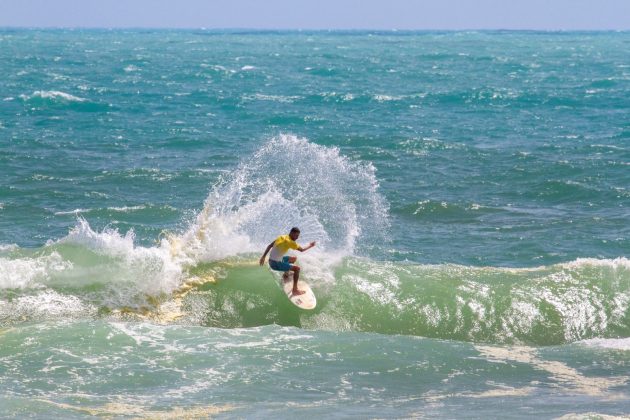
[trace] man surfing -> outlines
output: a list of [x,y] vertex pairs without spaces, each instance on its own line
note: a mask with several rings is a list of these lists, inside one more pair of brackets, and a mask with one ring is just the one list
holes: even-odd
[[270,268],[276,271],[284,272],[283,279],[286,283],[288,276],[287,271],[293,271],[293,283],[292,294],[296,296],[306,292],[299,290],[297,286],[300,272],[300,267],[294,264],[297,258],[294,256],[284,256],[290,248],[303,252],[315,246],[315,241],[311,242],[308,246],[304,247],[299,246],[295,241],[299,238],[300,232],[299,228],[293,227],[288,235],[281,235],[268,245],[264,253],[260,259],[260,266],[264,265],[265,259],[270,250],[269,263]]

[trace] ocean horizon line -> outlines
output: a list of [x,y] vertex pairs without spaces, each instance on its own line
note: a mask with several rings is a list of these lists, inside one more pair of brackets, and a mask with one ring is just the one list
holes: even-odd
[[193,27],[127,26],[117,26],[113,27],[99,26],[0,26],[0,31],[22,30],[27,31],[57,31],[61,30],[74,31],[135,31],[181,31],[185,32],[200,31],[223,33],[285,33],[358,33],[387,34],[447,33],[541,33],[548,34],[552,33],[565,34],[570,33],[574,34],[587,33],[625,33],[630,32],[630,28],[624,29],[611,28],[605,29],[564,29],[560,28],[550,29],[515,28],[435,28],[425,29],[391,28],[387,29],[383,28],[266,28],[244,27],[218,27],[214,28],[204,27]]

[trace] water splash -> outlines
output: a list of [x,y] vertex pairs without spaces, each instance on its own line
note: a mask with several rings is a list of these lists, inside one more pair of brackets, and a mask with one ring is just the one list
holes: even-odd
[[251,158],[247,159],[233,172],[221,180],[210,193],[196,221],[180,239],[196,260],[210,261],[244,252],[258,252],[278,235],[287,232],[293,226],[300,226],[303,241],[318,241],[318,250],[335,255],[352,255],[357,251],[359,240],[370,244],[382,238],[388,226],[388,205],[379,192],[374,166],[370,163],[353,161],[341,155],[338,148],[321,146],[292,135],[279,135],[262,146]]
[[[171,294],[175,296],[195,282],[216,277],[212,274],[200,279],[195,270],[197,266],[244,255],[251,260],[251,253],[259,254],[270,241],[293,226],[301,226],[304,242],[316,240],[319,246],[299,259],[316,279],[334,279],[331,267],[345,256],[355,253],[359,239],[370,243],[387,229],[387,204],[379,193],[374,167],[369,163],[353,161],[341,155],[337,148],[321,146],[291,135],[280,135],[270,140],[212,188],[202,210],[187,230],[181,234],[167,234],[153,247],[136,246],[133,229],[124,234],[108,227],[99,232],[92,229],[86,219],[79,217],[76,225],[66,237],[33,251],[7,249],[0,259],[0,289],[13,290],[14,306],[26,301],[29,305],[39,300],[53,313],[86,313],[82,306],[113,309],[149,305],[153,298]],[[50,300],[48,291],[55,292],[55,298]],[[25,300],[19,296],[30,296]]]

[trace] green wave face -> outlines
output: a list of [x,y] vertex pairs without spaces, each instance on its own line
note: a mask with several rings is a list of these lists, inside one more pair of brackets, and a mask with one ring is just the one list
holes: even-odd
[[[579,259],[569,263],[531,268],[506,268],[451,265],[422,265],[379,261],[350,256],[329,267],[330,254],[303,255],[300,259],[303,279],[309,282],[319,301],[314,311],[303,311],[293,306],[282,292],[267,268],[258,266],[256,253],[188,265],[177,263],[167,245],[152,248],[134,247],[132,237],[115,236],[112,232],[96,234],[84,226],[84,231],[71,233],[68,239],[34,251],[22,249],[5,250],[0,257],[4,286],[0,302],[0,327],[42,320],[89,319],[107,317],[149,317],[163,322],[226,328],[248,327],[275,324],[321,330],[370,332],[408,335],[479,343],[553,345],[593,338],[630,337],[630,261],[624,258],[611,260]],[[83,243],[69,240],[78,235]],[[96,251],[102,245],[108,251]]]
[[272,278],[263,269],[244,266],[222,270],[222,278],[215,284],[200,287],[182,301],[187,318],[205,325],[225,328],[258,326],[272,323],[338,331],[346,330],[409,335],[474,342],[505,343],[519,343],[535,345],[553,345],[597,337],[627,337],[630,333],[630,320],[628,310],[630,302],[630,268],[627,260],[578,260],[572,263],[529,269],[482,268],[451,265],[410,265],[378,262],[350,257],[334,270],[334,279],[308,278],[318,299],[318,306],[313,313],[296,310],[282,294]]

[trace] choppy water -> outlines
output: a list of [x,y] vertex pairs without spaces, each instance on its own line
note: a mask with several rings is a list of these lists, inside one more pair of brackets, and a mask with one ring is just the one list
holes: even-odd
[[[630,414],[630,190],[630,33],[445,32],[281,32],[4,30],[0,35],[0,417],[259,417],[292,418],[296,415],[382,418],[453,417],[576,417]],[[318,240],[318,247],[300,256],[303,273],[318,296],[318,309],[307,313],[292,306],[257,261],[266,244],[293,225],[301,226],[303,242]]]

